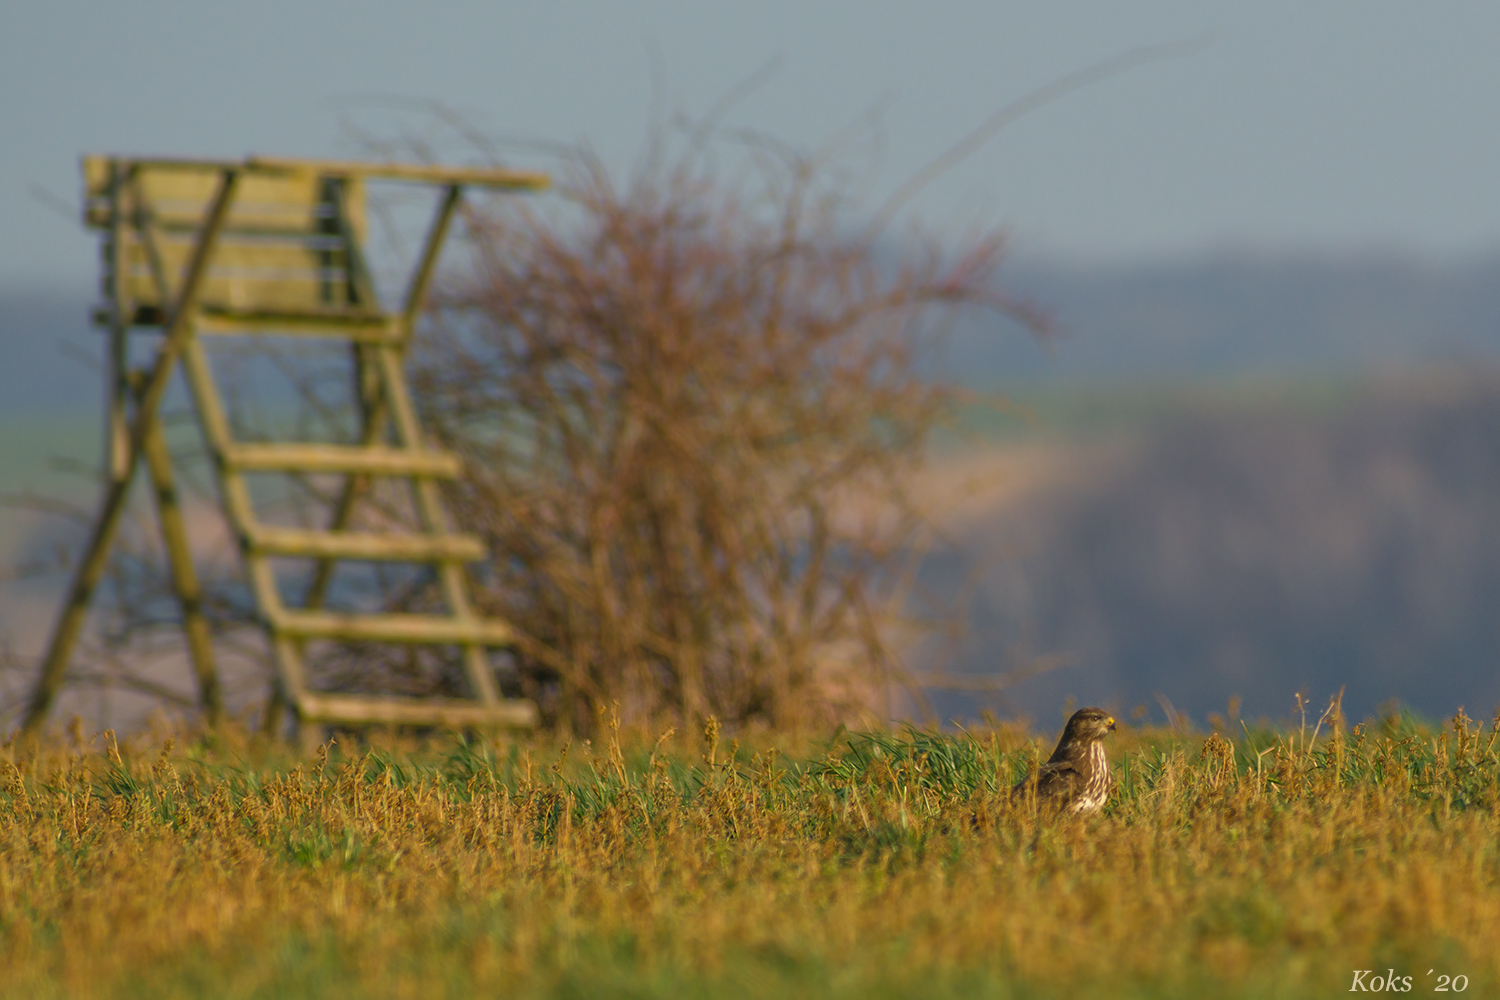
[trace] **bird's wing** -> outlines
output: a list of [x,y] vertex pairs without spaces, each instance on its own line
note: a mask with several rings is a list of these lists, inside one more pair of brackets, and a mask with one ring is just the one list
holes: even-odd
[[1012,795],[1021,794],[1034,784],[1038,798],[1048,798],[1054,796],[1070,796],[1083,784],[1083,777],[1072,762],[1064,760],[1051,762],[1041,765],[1035,773],[1029,776],[1013,788]]

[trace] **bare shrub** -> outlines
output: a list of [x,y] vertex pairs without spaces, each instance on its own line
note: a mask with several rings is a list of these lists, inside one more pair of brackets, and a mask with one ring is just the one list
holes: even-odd
[[727,183],[695,146],[675,156],[661,152],[618,187],[597,160],[581,152],[562,158],[557,195],[539,204],[506,200],[470,214],[471,271],[440,294],[413,367],[416,389],[429,429],[467,459],[468,475],[450,494],[459,523],[485,534],[495,556],[482,593],[487,610],[516,624],[520,683],[556,723],[585,727],[601,707],[618,701],[629,714],[759,720],[783,727],[878,708],[900,669],[890,647],[925,524],[911,492],[929,436],[959,398],[958,389],[924,379],[919,362],[955,309],[980,306],[1038,323],[995,290],[1002,239],[983,233],[956,254],[927,239],[916,253],[882,254],[873,239],[849,237],[852,209],[822,161],[770,154],[760,145],[760,170],[746,183]]

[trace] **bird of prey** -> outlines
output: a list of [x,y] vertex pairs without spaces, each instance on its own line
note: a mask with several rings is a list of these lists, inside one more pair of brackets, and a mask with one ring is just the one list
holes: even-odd
[[1012,799],[1034,800],[1073,815],[1086,815],[1101,809],[1111,791],[1112,777],[1103,742],[1105,735],[1116,728],[1114,719],[1101,708],[1084,708],[1074,713],[1068,721],[1056,749],[1048,761],[1011,790]]

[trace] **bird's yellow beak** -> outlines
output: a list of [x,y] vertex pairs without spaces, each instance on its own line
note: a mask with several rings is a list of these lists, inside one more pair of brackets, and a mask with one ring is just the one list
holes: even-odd
[[1107,729],[1112,731],[1116,729],[1116,723],[1113,717],[1109,717],[1107,720]]

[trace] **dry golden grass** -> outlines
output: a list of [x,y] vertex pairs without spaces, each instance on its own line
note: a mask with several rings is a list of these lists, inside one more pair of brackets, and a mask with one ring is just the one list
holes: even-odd
[[723,746],[712,723],[704,739],[605,738],[603,747],[529,744],[335,748],[314,760],[291,760],[280,747],[222,738],[116,752],[109,741],[6,751],[0,763],[0,995],[45,997],[530,996],[1076,996],[1320,996],[1349,990],[1354,969],[1394,970],[1426,993],[1440,974],[1466,976],[1473,996],[1500,986],[1500,753],[1493,730],[1460,718],[1436,734],[1385,724],[1312,740],[1304,734],[1189,737],[1160,732],[1125,734],[1113,745],[1120,786],[1101,817],[1059,823],[1010,805],[1006,789],[1049,746],[1011,734],[844,733],[825,743],[757,738],[755,747]]

